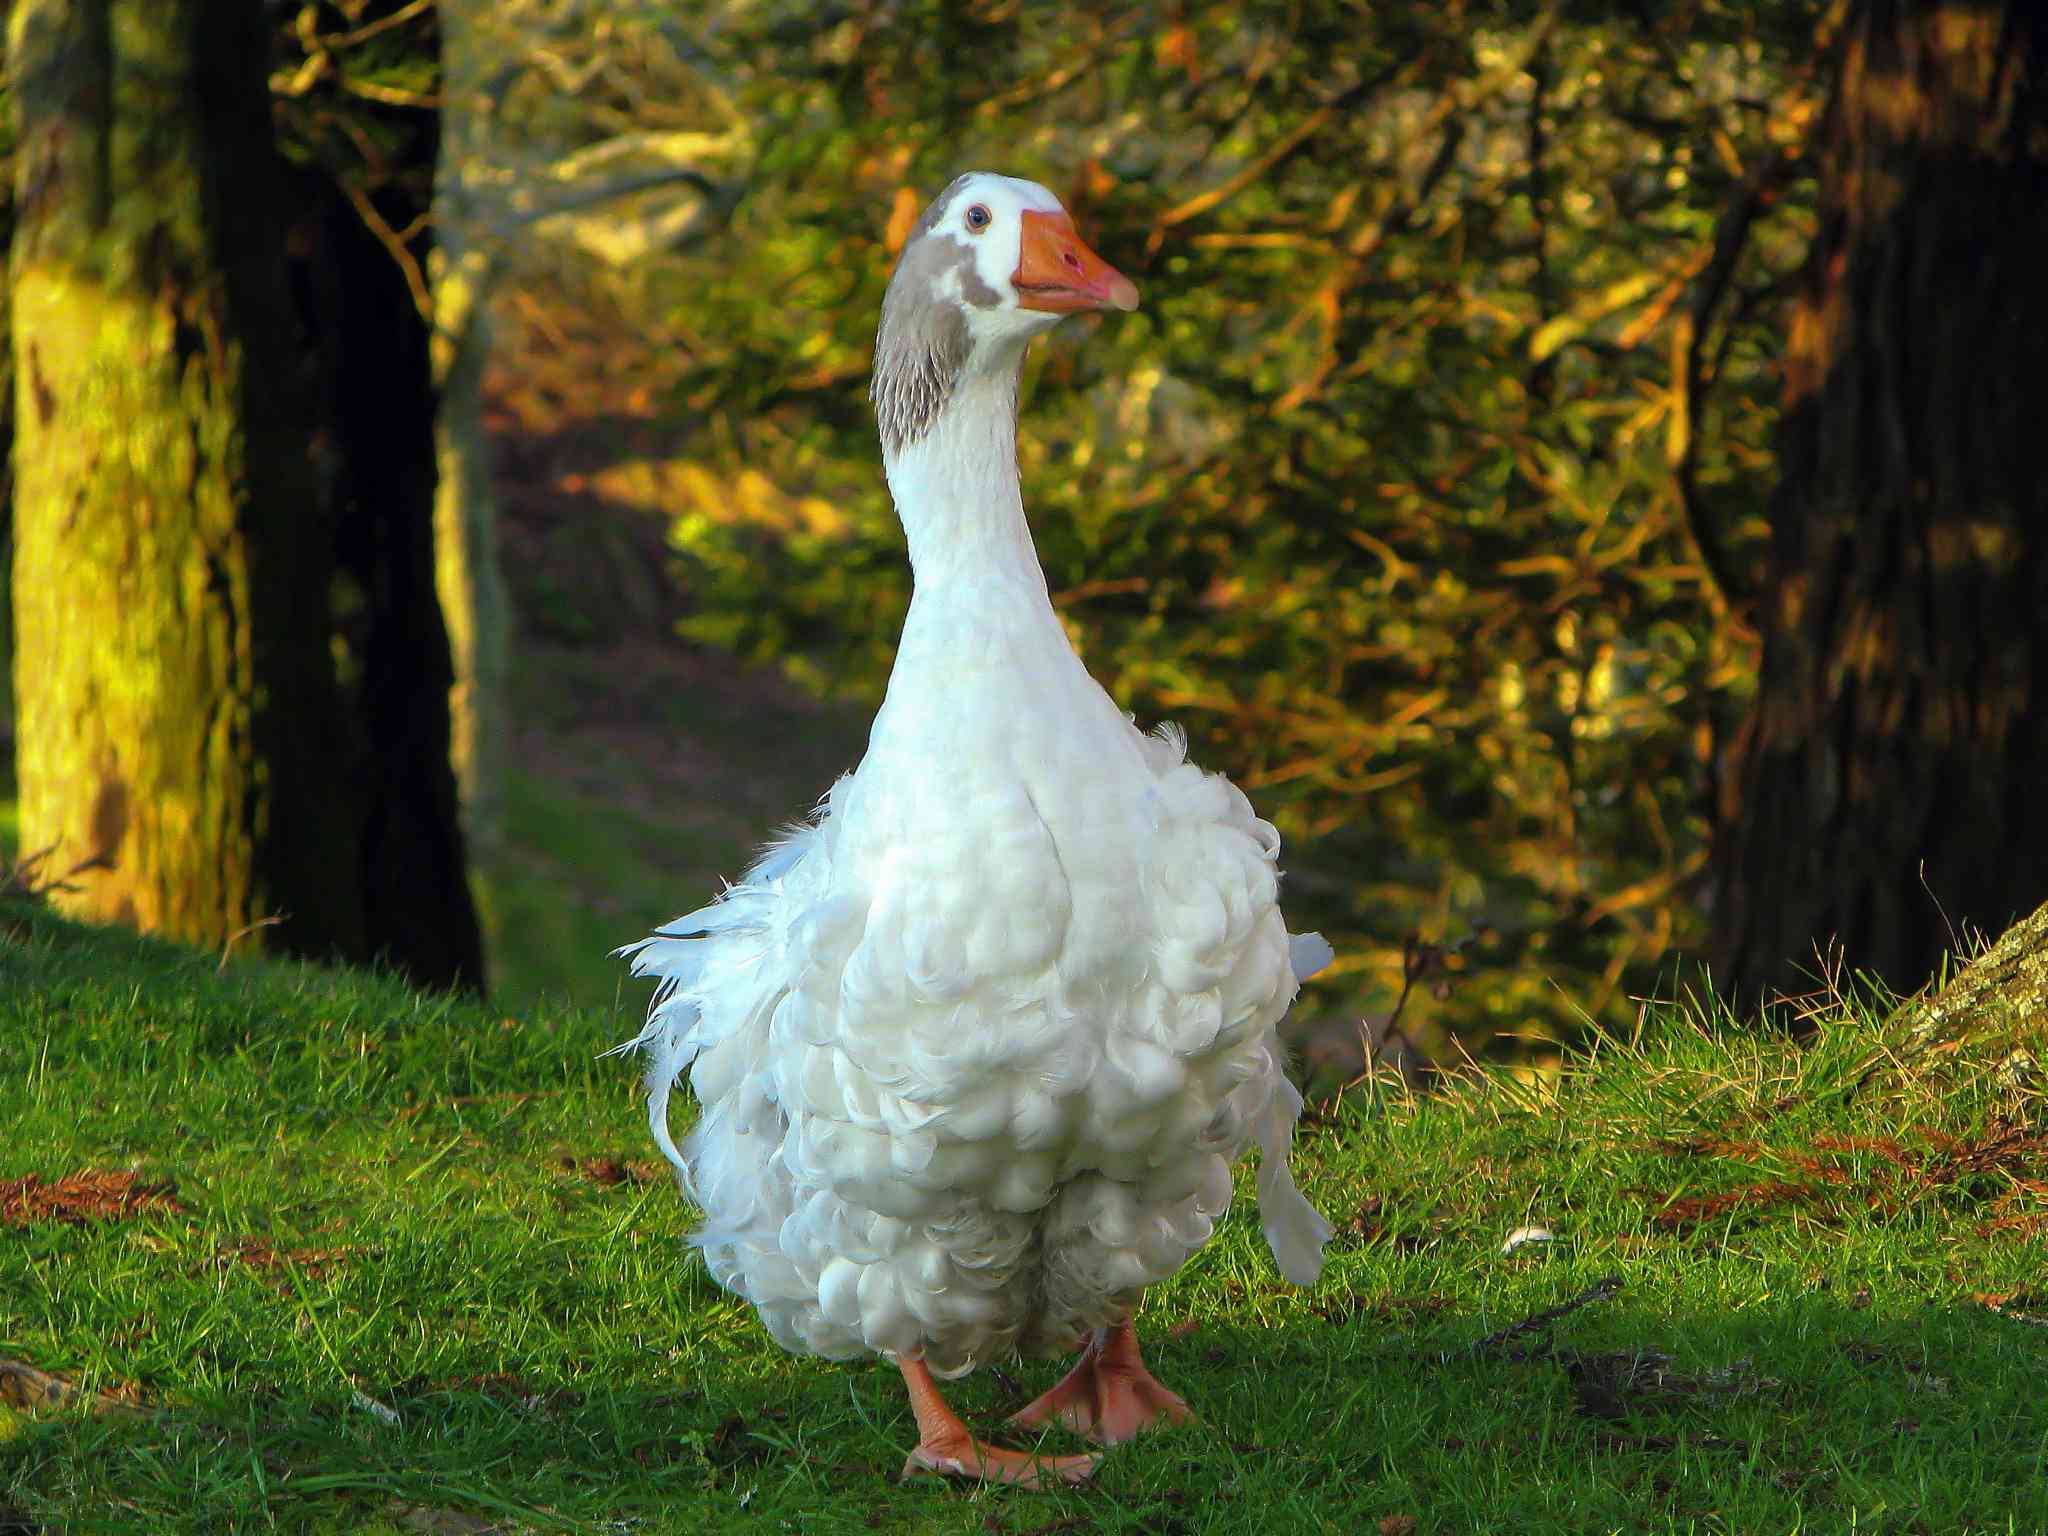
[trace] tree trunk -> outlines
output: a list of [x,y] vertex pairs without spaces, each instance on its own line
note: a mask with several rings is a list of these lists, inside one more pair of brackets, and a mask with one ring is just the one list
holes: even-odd
[[[482,964],[448,757],[449,654],[434,591],[432,512],[435,479],[427,331],[403,272],[340,185],[315,170],[288,178],[273,135],[264,8],[199,0],[20,0],[12,16],[10,59],[20,127],[12,312],[17,349],[16,650],[23,844],[72,887],[56,894],[69,909],[212,945],[275,917],[274,943],[303,954],[389,961],[423,984],[481,984]],[[379,214],[388,230],[423,215],[425,175],[416,198],[393,180]],[[408,139],[424,173],[435,151],[430,121]]]
[[[0,299],[0,764],[0,784],[11,779],[15,717],[13,691],[13,605],[10,579],[13,555],[12,512],[13,486],[14,384],[11,307]],[[0,284],[6,284],[6,251],[11,250],[14,221],[13,179],[10,173],[0,177]],[[12,116],[11,101],[0,105],[0,111]],[[0,60],[0,73],[4,73],[4,60]]]
[[2016,1045],[2030,1044],[2037,1053],[2048,1040],[2048,904],[2017,923],[1975,959],[1968,962],[1936,995],[1907,1002],[1898,1016],[1912,1026],[1903,1047],[1920,1048],[1968,1034],[2001,1040]]
[[2024,0],[1859,0],[1848,20],[1823,139],[1821,221],[1792,328],[1769,588],[1759,616],[1765,640],[1757,703],[1730,757],[1735,770],[1717,817],[1715,979],[1743,1000],[1802,989],[1819,945],[1838,944],[1847,963],[1907,992],[1920,986],[1966,928],[1997,933],[2048,895],[2048,804],[2040,795],[2048,745],[2048,325],[2048,12]]
[[[420,268],[432,239],[429,206],[440,141],[441,113],[423,101],[367,102],[345,88],[358,68],[374,74],[374,60],[339,49],[334,83],[279,101],[301,165],[294,205],[300,216],[288,242],[320,394],[320,419],[333,430],[329,490],[334,503],[332,630],[357,821],[344,878],[361,908],[365,952],[424,984],[483,986],[482,937],[471,896],[450,747],[451,645],[435,590],[435,387],[431,376],[428,295]],[[436,13],[394,0],[370,0],[346,10],[355,29],[431,70],[442,45]]]
[[[430,373],[429,328],[401,268],[339,191],[325,186],[312,245],[327,273],[328,299],[316,313],[316,351],[326,363],[327,413],[344,448],[336,468],[337,519],[336,571],[344,593],[339,652],[345,657],[344,713],[356,736],[362,820],[352,867],[368,952],[425,984],[483,986],[482,936],[469,887],[456,777],[450,761],[451,644],[436,591],[436,396]],[[421,216],[428,182],[421,178],[418,201],[395,179],[373,196],[388,227],[403,228]]]
[[307,454],[308,427],[276,214],[283,179],[268,124],[267,37],[259,8],[184,0],[19,0],[10,19],[9,60],[19,137],[12,279],[17,408],[14,587],[22,841],[27,850],[49,848],[52,871],[81,867],[58,898],[71,909],[217,945],[264,916],[282,915],[281,939],[293,948],[360,950],[362,923],[351,885],[332,876],[348,855],[348,822],[324,814],[338,775],[326,591],[331,536]]
[[[496,543],[497,508],[492,486],[489,444],[483,421],[482,372],[489,353],[488,316],[478,308],[437,333],[437,353],[446,345],[446,364],[437,370],[440,393],[434,425],[438,476],[433,522],[436,545],[436,582],[454,661],[454,680],[448,702],[452,733],[452,759],[461,793],[463,829],[475,851],[496,847],[502,829],[502,768],[505,746],[504,697],[509,659],[509,609]],[[435,284],[438,329],[443,306],[456,295],[445,277]]]
[[502,767],[506,747],[505,703],[510,637],[509,603],[497,548],[497,515],[483,415],[483,375],[490,351],[489,301],[498,267],[481,226],[485,214],[470,180],[488,166],[489,109],[495,104],[492,71],[503,67],[467,9],[453,6],[444,14],[442,145],[435,176],[436,247],[432,266],[434,326],[432,358],[438,405],[434,423],[438,480],[434,513],[437,588],[453,656],[454,682],[449,695],[453,762],[461,793],[464,830],[473,853],[495,848],[502,824]]

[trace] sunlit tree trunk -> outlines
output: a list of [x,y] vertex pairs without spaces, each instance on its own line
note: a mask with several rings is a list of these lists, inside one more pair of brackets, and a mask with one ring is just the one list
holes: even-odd
[[[438,477],[434,513],[436,578],[455,666],[449,701],[453,764],[461,790],[463,827],[474,851],[495,847],[501,834],[505,693],[510,631],[508,601],[497,552],[496,503],[490,480],[489,443],[483,420],[482,372],[489,352],[488,315],[478,306],[438,331],[436,377],[441,391],[434,425]],[[436,282],[438,328],[442,301],[454,298],[449,281]]]
[[1984,952],[1967,962],[1939,992],[1911,1000],[1901,1010],[1901,1018],[1914,1026],[1906,1038],[1909,1043],[1927,1043],[1956,1038],[1965,1033],[2006,1032],[2015,1045],[2038,1054],[2043,1048],[2042,1020],[2048,1016],[2048,905],[2043,906],[2002,934]]
[[312,475],[276,209],[282,179],[269,128],[265,36],[260,8],[180,0],[18,0],[10,19],[9,64],[19,142],[12,275],[17,410],[14,587],[22,841],[60,872],[79,867],[58,899],[72,909],[214,944],[273,914],[293,948],[359,950],[362,929],[351,883],[333,878],[345,859],[351,818],[329,815],[339,784],[325,598],[331,536]]
[[1766,640],[1758,697],[1737,749],[1717,836],[1716,978],[1745,998],[1803,989],[1818,946],[1836,942],[1847,962],[1907,991],[1918,987],[1966,928],[1996,935],[2048,895],[2048,376],[2048,7],[2031,4],[1861,0],[1849,16],[1822,145],[1822,213],[1790,339],[1770,585],[1759,615]]
[[[262,923],[259,939],[314,956],[386,960],[425,984],[480,984],[482,967],[448,760],[449,656],[432,575],[433,407],[425,322],[404,270],[347,191],[312,170],[289,176],[274,146],[263,8],[188,0],[22,0],[13,14],[9,49],[20,142],[11,308],[17,346],[16,663],[22,840],[64,884],[54,896],[72,910],[214,945]],[[425,208],[387,207],[383,228],[409,225]],[[425,168],[434,153],[431,128],[416,135]]]
[[510,635],[509,603],[497,551],[497,514],[483,414],[483,377],[490,350],[490,296],[499,268],[489,245],[478,237],[482,215],[471,182],[488,167],[489,111],[494,102],[489,71],[503,66],[478,33],[470,7],[453,6],[444,11],[442,145],[435,176],[436,246],[432,268],[434,310],[433,375],[439,398],[434,425],[438,479],[434,511],[436,580],[453,656],[454,682],[449,695],[453,761],[462,796],[463,827],[473,852],[483,854],[498,841],[502,818],[501,772],[505,748],[505,697]]
[[[9,574],[12,564],[12,504],[14,380],[10,306],[0,296],[0,751],[10,751],[14,724],[12,673],[13,639],[13,605]],[[11,247],[14,218],[12,178],[0,177],[0,253]],[[4,295],[6,282],[4,253],[0,255],[0,295]],[[0,111],[12,117],[12,101],[0,101]],[[0,61],[0,78],[4,78],[4,61]]]

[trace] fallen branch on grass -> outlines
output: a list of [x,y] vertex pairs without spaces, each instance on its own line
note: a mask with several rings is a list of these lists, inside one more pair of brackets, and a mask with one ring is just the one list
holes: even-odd
[[[1542,1332],[1561,1319],[1587,1306],[1612,1299],[1622,1290],[1623,1282],[1620,1276],[1606,1276],[1579,1295],[1563,1303],[1536,1313],[1477,1341],[1461,1352],[1469,1358],[1531,1359],[1527,1352],[1502,1353],[1502,1347],[1514,1340]],[[1541,1354],[1548,1356],[1548,1347]]]
[[[1652,1348],[1599,1352],[1559,1349],[1547,1336],[1533,1347],[1508,1349],[1514,1341],[1545,1333],[1557,1321],[1587,1306],[1616,1297],[1624,1284],[1619,1276],[1608,1276],[1570,1300],[1539,1312],[1483,1338],[1461,1352],[1462,1357],[1520,1363],[1540,1362],[1557,1365],[1570,1380],[1579,1412],[1596,1419],[1615,1421],[1627,1418],[1632,1412],[1707,1396],[1743,1397],[1779,1389],[1783,1383],[1758,1373],[1748,1356],[1725,1368],[1692,1373],[1678,1371],[1674,1356]],[[1736,1443],[1709,1436],[1707,1443],[1733,1448]]]

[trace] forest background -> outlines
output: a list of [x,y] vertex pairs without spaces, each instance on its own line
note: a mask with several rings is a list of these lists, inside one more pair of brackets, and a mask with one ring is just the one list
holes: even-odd
[[[315,589],[336,667],[308,697],[360,721],[356,762],[414,761],[407,788],[368,791],[352,839],[292,854],[309,885],[346,862],[363,890],[347,937],[271,921],[260,868],[239,900],[145,924],[211,941],[379,955],[431,980],[489,979],[504,1003],[620,996],[607,948],[690,906],[857,758],[910,588],[863,392],[874,322],[894,254],[927,198],[960,170],[984,166],[1045,181],[1145,296],[1135,317],[1065,325],[1030,360],[1021,448],[1027,503],[1055,599],[1091,669],[1141,721],[1178,720],[1200,761],[1230,774],[1286,836],[1290,922],[1329,933],[1341,956],[1302,1012],[1336,1043],[1366,1035],[1426,1059],[1490,1041],[1532,1050],[1690,984],[1702,959],[1738,1003],[1848,963],[1901,992],[2048,897],[2047,830],[2023,788],[2048,718],[2040,448],[2019,424],[2038,397],[2048,274],[2037,260],[2048,139],[2038,28],[2021,7],[1707,1],[1663,7],[1504,3],[744,4],[338,0],[262,8],[264,110],[193,129],[196,148],[273,133],[293,304],[376,290],[383,306],[307,320],[329,420],[296,440],[329,484]],[[37,44],[96,11],[120,51],[146,30],[124,0],[23,0],[9,34],[16,116],[15,346],[56,201],[36,169],[36,90],[70,66]],[[81,635],[66,545],[34,543],[50,483],[38,447],[15,466],[17,678],[46,693],[53,634]],[[19,843],[88,908],[119,916],[80,770],[72,811],[24,808]],[[200,8],[164,6],[157,80],[194,101],[189,55]],[[482,933],[406,950],[469,886]],[[58,410],[58,437],[113,451],[124,422]],[[45,415],[41,383],[18,370],[14,399]],[[445,740],[464,807],[435,787]],[[205,181],[202,212],[238,195]]]

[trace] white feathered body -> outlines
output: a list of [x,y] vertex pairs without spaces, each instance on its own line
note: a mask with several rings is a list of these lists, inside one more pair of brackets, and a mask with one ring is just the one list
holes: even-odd
[[[785,1348],[839,1358],[871,1351],[924,1356],[935,1371],[953,1374],[1012,1351],[1051,1352],[1128,1311],[1139,1289],[1173,1274],[1210,1236],[1231,1197],[1231,1164],[1255,1136],[1265,1149],[1260,1203],[1277,1258],[1299,1284],[1313,1280],[1326,1228],[1290,1183],[1285,1152],[1301,1101],[1282,1074],[1274,1029],[1298,988],[1276,896],[1278,836],[1229,781],[1187,764],[1178,734],[1142,735],[1083,670],[1042,598],[990,582],[968,603],[915,601],[866,759],[830,793],[817,821],[777,846],[717,904],[671,925],[640,949],[635,968],[664,982],[645,1034],[657,1129],[707,1218],[696,1238],[717,1281],[750,1300]],[[703,1113],[678,1154],[663,1130],[669,1086],[686,1067]]]

